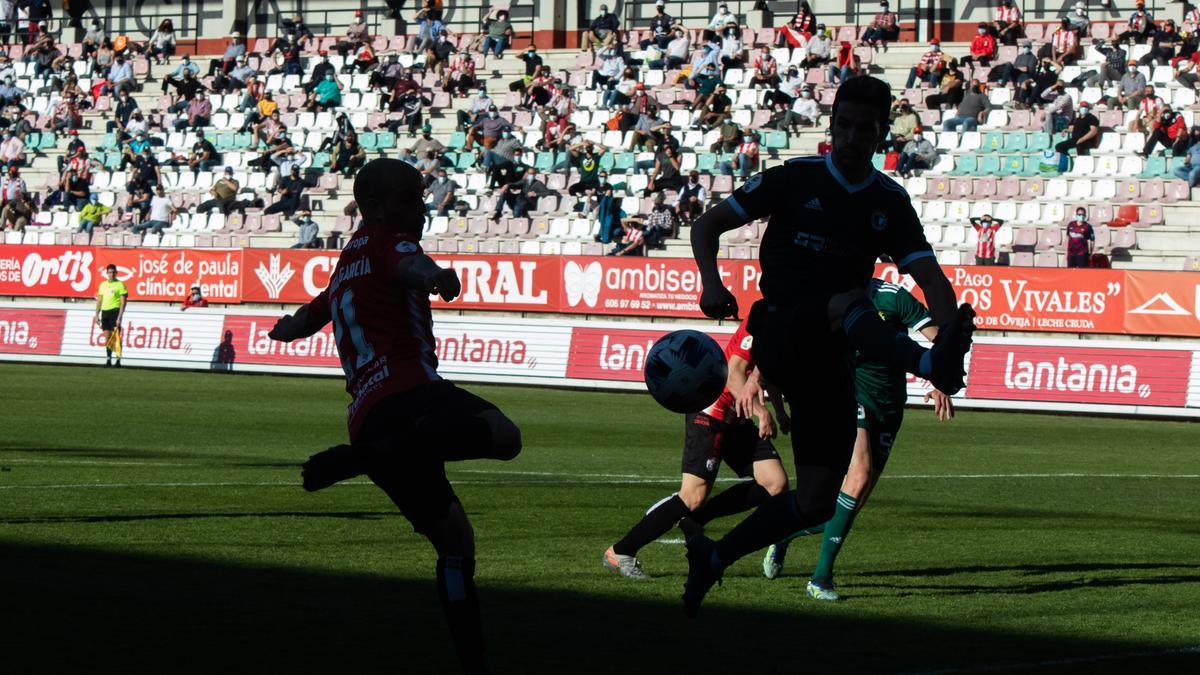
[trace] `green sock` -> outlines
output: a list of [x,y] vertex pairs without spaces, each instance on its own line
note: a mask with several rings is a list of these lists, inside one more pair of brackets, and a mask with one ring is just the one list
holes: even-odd
[[791,542],[798,538],[822,533],[825,529],[827,523],[824,523],[800,530],[777,543],[777,546],[786,546]]
[[812,576],[814,580],[832,579],[833,569],[834,562],[845,540],[852,525],[858,510],[858,500],[841,491],[838,496],[837,504],[834,516],[825,524],[824,533],[817,566]]

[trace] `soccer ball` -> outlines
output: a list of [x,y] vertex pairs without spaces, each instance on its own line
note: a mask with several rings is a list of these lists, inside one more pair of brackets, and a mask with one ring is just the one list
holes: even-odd
[[644,379],[649,391],[656,401],[669,410],[683,414],[698,412],[710,405],[720,396],[725,387],[728,371],[728,366],[722,348],[709,335],[693,330],[679,330],[667,334],[655,342],[647,357],[644,370]]

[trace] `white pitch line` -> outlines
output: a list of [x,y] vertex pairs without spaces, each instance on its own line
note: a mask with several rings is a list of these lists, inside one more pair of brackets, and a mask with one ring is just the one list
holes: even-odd
[[1051,668],[1060,666],[1118,660],[1167,656],[1177,654],[1185,654],[1200,653],[1200,645],[1197,646],[1145,651],[1107,654],[1091,656],[1074,657],[1009,664],[994,664],[924,671],[915,671],[901,675],[947,675],[961,673],[997,672]]

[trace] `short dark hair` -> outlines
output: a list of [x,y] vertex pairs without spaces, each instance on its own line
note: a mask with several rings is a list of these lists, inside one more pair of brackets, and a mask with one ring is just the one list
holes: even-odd
[[117,268],[115,264],[110,264],[105,267],[106,271],[116,272]]
[[832,109],[831,119],[836,118],[839,105],[844,102],[858,103],[874,109],[880,122],[884,125],[888,125],[890,117],[891,97],[890,86],[883,80],[870,76],[864,75],[847,79],[837,89]]

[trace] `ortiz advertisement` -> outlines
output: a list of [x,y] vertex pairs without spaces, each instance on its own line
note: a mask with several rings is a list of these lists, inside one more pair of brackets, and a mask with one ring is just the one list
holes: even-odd
[[[133,300],[180,301],[191,284],[199,284],[210,302],[295,304],[309,301],[325,288],[339,258],[336,251],[253,249],[119,249],[89,247],[0,245],[0,296],[92,297],[108,263],[116,264]],[[1200,337],[1200,273],[1185,272],[949,266],[944,268],[960,299],[975,305],[980,329],[1002,331],[1164,335]],[[439,262],[458,271],[463,293],[451,303],[434,302],[440,308],[699,319],[698,301],[703,288],[693,261],[687,258],[605,257],[541,255],[434,255]],[[722,260],[718,266],[725,284],[736,296],[743,313],[759,296],[760,269],[756,260]],[[879,264],[876,275],[920,293],[894,266]]]

